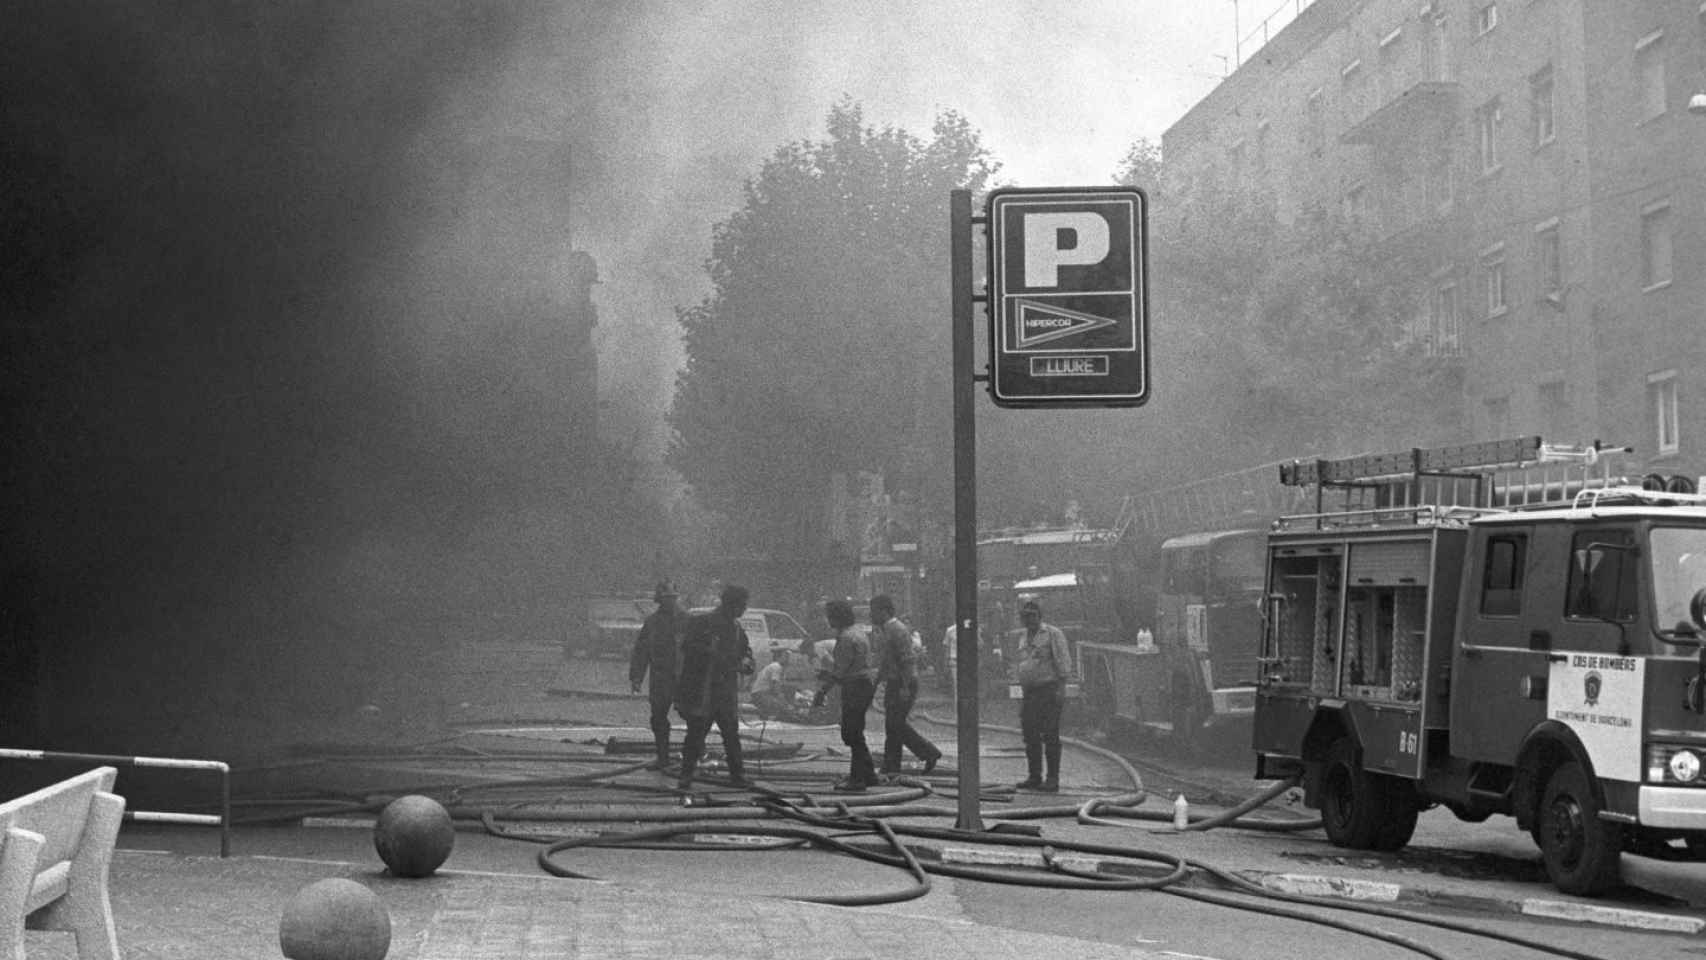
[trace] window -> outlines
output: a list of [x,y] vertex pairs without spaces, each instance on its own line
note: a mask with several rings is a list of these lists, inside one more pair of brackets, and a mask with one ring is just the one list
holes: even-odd
[[1562,288],[1562,272],[1561,241],[1558,220],[1552,219],[1541,224],[1535,228],[1535,271],[1538,295],[1543,299],[1556,299]]
[[1459,286],[1455,280],[1446,280],[1438,284],[1431,302],[1431,330],[1432,354],[1438,356],[1458,356],[1461,350],[1461,328]]
[[1567,588],[1565,616],[1569,617],[1604,620],[1633,620],[1637,601],[1635,577],[1638,566],[1632,548],[1633,538],[1629,530],[1603,529],[1579,531],[1574,535]]
[[1368,201],[1366,185],[1361,181],[1350,186],[1346,191],[1344,199],[1344,209],[1346,217],[1355,224],[1366,220],[1368,212]]
[[1499,21],[1498,11],[1496,3],[1485,3],[1478,8],[1476,16],[1476,27],[1478,36],[1487,34],[1497,26]]
[[1325,140],[1325,121],[1323,95],[1319,88],[1308,95],[1306,103],[1305,147],[1312,153],[1319,155],[1323,148]]
[[1637,98],[1637,121],[1642,122],[1661,116],[1666,110],[1666,80],[1663,38],[1662,32],[1654,32],[1638,42],[1635,49],[1635,70]]
[[1379,41],[1377,60],[1375,67],[1376,98],[1379,103],[1386,103],[1404,88],[1399,73],[1399,59],[1404,48],[1398,43],[1402,36],[1402,26],[1394,29]]
[[1677,373],[1674,369],[1648,376],[1648,396],[1653,415],[1657,450],[1661,455],[1678,453],[1680,446],[1678,414]]
[[1552,68],[1550,63],[1530,77],[1530,98],[1533,140],[1535,146],[1542,146],[1553,141],[1556,135],[1555,98],[1555,86]]
[[1641,215],[1641,275],[1644,288],[1650,289],[1669,284],[1672,278],[1672,249],[1669,201],[1662,201],[1643,208]]
[[1525,565],[1526,535],[1501,535],[1489,537],[1486,554],[1486,565],[1483,572],[1480,611],[1483,616],[1517,616],[1521,609],[1521,595]]
[[1481,261],[1483,270],[1486,316],[1490,318],[1500,316],[1507,312],[1506,285],[1506,262],[1504,246],[1501,242],[1482,252]]
[[1499,169],[1501,161],[1498,150],[1499,134],[1502,123],[1502,108],[1498,98],[1493,98],[1477,110],[1477,141],[1482,173],[1491,173]]

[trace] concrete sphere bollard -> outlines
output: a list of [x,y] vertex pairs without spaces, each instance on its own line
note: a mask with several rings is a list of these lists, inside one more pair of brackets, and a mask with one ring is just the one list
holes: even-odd
[[446,809],[434,799],[418,795],[406,795],[391,801],[382,811],[375,825],[374,842],[378,855],[395,877],[415,878],[429,876],[446,861],[454,844],[454,826]]
[[378,897],[364,885],[348,879],[331,878],[314,882],[300,889],[285,906],[280,925],[280,944],[283,956],[292,960],[383,960],[388,951],[391,937],[391,925],[388,913]]

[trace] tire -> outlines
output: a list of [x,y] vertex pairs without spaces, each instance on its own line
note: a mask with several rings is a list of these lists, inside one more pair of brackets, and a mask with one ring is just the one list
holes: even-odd
[[1545,784],[1536,829],[1546,870],[1556,887],[1565,893],[1590,896],[1600,894],[1619,885],[1623,832],[1621,825],[1599,818],[1601,806],[1585,770],[1577,762],[1569,762],[1556,769]]
[[1376,849],[1388,811],[1388,793],[1376,777],[1361,768],[1355,746],[1348,737],[1341,737],[1327,750],[1321,784],[1321,812],[1325,831],[1334,845],[1352,849]]
[[1396,851],[1407,845],[1414,833],[1421,809],[1421,804],[1414,790],[1407,782],[1389,776],[1371,775],[1384,796],[1386,813],[1372,845],[1373,849],[1389,852]]
[[1169,690],[1168,717],[1172,732],[1171,736],[1174,743],[1188,750],[1197,747],[1203,719],[1197,709],[1193,690],[1189,681],[1182,677],[1175,677]]

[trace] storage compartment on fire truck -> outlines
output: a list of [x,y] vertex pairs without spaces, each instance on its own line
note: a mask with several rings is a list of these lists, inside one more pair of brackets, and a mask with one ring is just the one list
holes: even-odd
[[1305,688],[1317,694],[1411,703],[1420,701],[1423,678],[1430,540],[1423,539],[1383,542],[1343,542],[1275,545],[1273,569],[1279,609],[1273,649],[1266,659],[1266,683]]

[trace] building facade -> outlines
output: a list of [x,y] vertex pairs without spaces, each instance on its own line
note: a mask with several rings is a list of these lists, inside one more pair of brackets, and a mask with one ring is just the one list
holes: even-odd
[[1314,0],[1163,135],[1163,155],[1170,183],[1226,184],[1269,202],[1282,222],[1324,207],[1362,224],[1379,243],[1420,234],[1446,240],[1426,267],[1411,328],[1432,353],[1462,364],[1463,396],[1441,398],[1479,438],[1535,433],[1556,442],[1601,441],[1634,447],[1631,470],[1695,477],[1706,474],[1706,424],[1686,413],[1704,385],[1696,360],[1706,356],[1702,319],[1706,234],[1700,227],[1706,142],[1706,96],[1690,111],[1693,95],[1706,93],[1706,6],[1695,0],[1425,0]]

